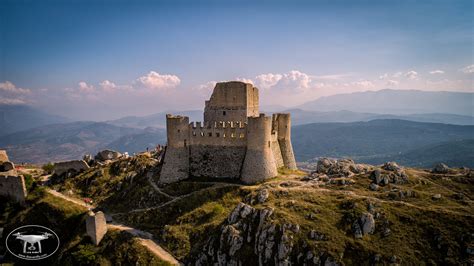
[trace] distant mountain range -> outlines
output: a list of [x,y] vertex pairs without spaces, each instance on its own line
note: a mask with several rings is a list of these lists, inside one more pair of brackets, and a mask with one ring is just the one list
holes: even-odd
[[474,102],[474,93],[456,92],[440,92],[412,90],[399,90],[383,89],[385,90],[348,93],[322,97],[316,100],[308,102],[297,107],[304,110],[313,111],[334,111],[347,110],[357,112],[387,114],[412,114],[435,113],[458,114],[456,115],[474,116],[474,112],[473,108]]
[[[7,150],[11,160],[15,162],[44,163],[51,161],[58,161],[76,159],[82,158],[83,154],[94,154],[103,149],[108,148],[112,148],[122,152],[126,151],[131,153],[145,150],[147,146],[152,147],[159,143],[164,143],[166,134],[163,129],[141,129],[122,127],[99,122],[72,122],[74,123],[57,124],[40,127],[7,135],[0,138],[0,147]],[[151,137],[150,138],[150,134],[155,134]]]
[[349,157],[361,162],[376,164],[391,160],[400,161],[409,166],[430,167],[439,162],[448,162],[453,166],[463,166],[474,167],[474,160],[469,159],[474,157],[474,150],[472,144],[474,137],[474,126],[464,126],[430,123],[424,123],[401,120],[375,120],[367,122],[339,123],[318,123],[295,126],[292,131],[292,141],[297,161],[304,161],[316,157]]
[[[310,111],[299,109],[289,109],[280,111],[283,112],[291,113],[292,121],[292,125],[299,125],[313,123],[340,122],[345,122],[368,121],[378,119],[396,119],[421,122],[437,123],[441,123],[459,125],[474,125],[474,117],[470,116],[434,113],[430,114],[418,114],[396,115],[385,114],[365,113],[361,113],[344,110],[340,111],[330,111],[326,112],[316,111]],[[107,123],[119,126],[139,128],[153,127],[162,128],[166,127],[166,112],[162,112],[151,115],[139,117],[140,116],[131,116],[109,121]],[[172,113],[189,116],[191,121],[203,121],[203,111],[199,110],[193,110],[189,111],[177,111]]]
[[[375,92],[365,92],[337,95],[321,98],[303,105],[299,108],[284,110],[291,113],[293,126],[293,143],[297,160],[301,161],[323,156],[336,157],[351,157],[358,161],[375,164],[390,160],[394,160],[409,166],[429,167],[438,162],[446,162],[454,166],[463,166],[474,167],[474,143],[473,93],[405,91],[383,90]],[[0,149],[7,149],[13,161],[22,162],[40,163],[81,158],[86,153],[93,154],[102,149],[108,148],[131,153],[145,150],[166,142],[166,113],[180,114],[189,116],[191,121],[202,121],[203,110],[177,111],[162,112],[146,116],[131,116],[105,122],[68,122],[67,118],[51,115],[27,106],[0,105]]]
[[37,109],[24,105],[6,105],[0,104],[0,136],[8,134],[15,132],[37,127],[49,124],[62,123],[70,121],[69,119],[59,116],[49,114]]

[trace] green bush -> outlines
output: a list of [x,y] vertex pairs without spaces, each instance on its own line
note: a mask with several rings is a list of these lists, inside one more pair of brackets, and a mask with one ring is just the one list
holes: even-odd
[[27,190],[27,191],[31,190],[32,187],[34,182],[32,175],[28,174],[24,174],[23,177],[24,175],[25,186]]
[[54,168],[54,163],[53,165],[50,161],[49,163],[43,165],[42,168],[46,173],[51,174]]
[[96,252],[95,248],[91,245],[87,244],[88,245],[79,245],[78,247],[78,251],[73,252],[72,254],[75,260],[81,265],[90,265],[94,263],[96,259]]

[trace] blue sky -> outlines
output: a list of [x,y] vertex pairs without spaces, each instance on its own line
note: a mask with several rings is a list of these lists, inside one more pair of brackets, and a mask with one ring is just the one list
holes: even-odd
[[105,119],[130,114],[142,115],[170,109],[186,109],[201,108],[215,81],[239,79],[252,82],[260,88],[263,104],[293,106],[321,96],[348,92],[389,88],[402,89],[473,91],[473,1],[10,1],[0,0],[0,100],[6,103],[26,103],[76,118]]

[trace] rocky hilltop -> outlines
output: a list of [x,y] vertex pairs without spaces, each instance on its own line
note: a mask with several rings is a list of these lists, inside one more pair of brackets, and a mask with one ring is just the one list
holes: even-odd
[[[417,265],[421,264],[440,265],[471,265],[474,261],[474,208],[472,196],[474,191],[474,172],[468,168],[459,169],[441,165],[429,170],[406,168],[392,162],[377,166],[356,163],[348,158],[339,160],[324,158],[316,162],[303,164],[298,171],[280,169],[277,177],[256,185],[249,186],[223,179],[200,179],[192,178],[168,185],[158,185],[161,158],[153,153],[143,153],[132,157],[122,157],[102,162],[89,162],[91,167],[80,173],[75,172],[53,177],[47,187],[61,192],[65,197],[92,200],[95,211],[101,210],[105,213],[108,223],[120,223],[135,228],[150,235],[154,242],[183,263],[191,265],[387,265]],[[74,261],[85,248],[93,255],[101,258],[102,244],[97,247],[84,245],[84,241],[80,244],[68,243],[68,255],[58,258],[60,264],[62,260]],[[106,233],[105,241],[112,241]]]

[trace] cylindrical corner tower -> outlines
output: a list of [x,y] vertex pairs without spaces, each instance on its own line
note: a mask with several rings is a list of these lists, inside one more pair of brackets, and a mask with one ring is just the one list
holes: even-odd
[[189,118],[185,116],[173,116],[168,114],[166,117],[167,127],[167,145],[159,181],[161,183],[172,183],[189,177]]
[[276,116],[278,130],[277,132],[278,136],[278,140],[280,147],[284,164],[288,169],[296,170],[297,168],[294,154],[291,141],[291,118],[289,113],[277,113]]
[[263,180],[277,176],[278,173],[271,147],[271,136],[272,122],[271,117],[266,117],[263,113],[258,117],[248,117],[247,134],[247,150],[242,170],[241,178],[244,183],[251,184],[263,181]]

